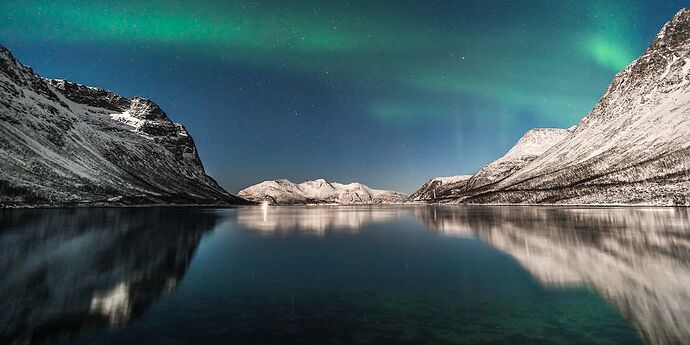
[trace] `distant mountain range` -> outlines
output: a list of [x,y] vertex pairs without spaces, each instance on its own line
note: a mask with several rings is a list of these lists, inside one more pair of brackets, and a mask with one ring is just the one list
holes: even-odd
[[61,80],[44,79],[16,60],[6,48],[0,46],[0,207],[45,206],[63,206],[199,204],[225,205],[247,202],[226,192],[205,172],[192,138],[182,124],[173,123],[158,105],[147,99],[136,97],[129,99],[105,90]]
[[507,154],[485,167],[465,182],[448,185],[436,182],[430,191],[429,182],[412,196],[424,195],[418,201],[481,204],[605,204],[690,205],[690,10],[682,9],[666,24],[643,54],[617,75],[593,110],[571,129],[537,129],[527,132]]
[[358,183],[342,184],[319,179],[296,184],[285,179],[265,181],[247,188],[239,192],[237,195],[248,200],[261,203],[266,202],[270,204],[277,205],[322,204],[344,204],[348,205],[359,204],[380,204],[403,203],[408,199],[408,195],[392,191],[372,189],[365,185]]

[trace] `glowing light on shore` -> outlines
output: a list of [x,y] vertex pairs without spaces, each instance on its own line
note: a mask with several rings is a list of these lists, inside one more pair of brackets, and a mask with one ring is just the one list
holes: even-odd
[[269,202],[267,201],[263,201],[261,204],[262,215],[263,217],[263,222],[266,222],[267,220],[267,211],[268,213]]

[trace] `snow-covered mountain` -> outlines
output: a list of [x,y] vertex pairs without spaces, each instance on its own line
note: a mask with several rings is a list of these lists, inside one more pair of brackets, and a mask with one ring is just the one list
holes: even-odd
[[644,54],[618,74],[592,111],[561,141],[532,162],[485,193],[471,197],[467,201],[476,203],[499,202],[602,204],[641,204],[690,205],[689,193],[690,139],[690,10],[684,9],[679,12],[664,27]]
[[462,200],[470,195],[475,194],[493,184],[497,183],[518,171],[563,139],[569,133],[569,129],[549,128],[536,128],[527,131],[505,155],[487,165],[473,175],[463,175],[448,177],[437,177],[425,183],[414,193],[410,196],[409,201],[414,202],[424,201],[429,202],[438,202]]
[[565,138],[569,132],[567,129],[553,128],[536,128],[527,131],[509,151],[503,156],[487,165],[470,178],[467,184],[467,189],[471,190],[495,183],[513,174],[518,171]]
[[0,206],[20,206],[170,204],[217,204],[240,203],[245,201],[226,192],[205,172],[192,138],[181,124],[173,123],[153,101],[138,97],[128,99],[105,90],[61,80],[51,80],[42,78],[16,60],[6,48],[0,47]]
[[319,179],[296,184],[285,179],[265,181],[247,188],[239,192],[238,196],[254,202],[267,202],[274,205],[326,204],[372,204],[401,203],[407,200],[407,195],[393,191],[372,189],[365,185],[357,183],[342,184]]
[[433,178],[424,184],[409,197],[409,201],[414,202],[432,201],[444,196],[448,195],[455,191],[463,191],[468,181],[473,175],[457,175],[459,176],[439,177]]
[[442,179],[433,179],[422,186],[413,196],[419,193],[423,197],[415,200],[411,196],[410,201],[442,202],[463,200],[469,196],[480,193],[500,181],[515,173],[566,137],[569,132],[569,129],[549,128],[537,128],[527,131],[505,155],[487,165],[473,175],[462,175],[460,181],[454,181],[445,184]]
[[452,197],[452,202],[475,203],[526,203],[690,205],[690,68],[690,10],[682,9],[663,28],[643,54],[617,75],[593,110],[568,132],[551,131],[546,137],[552,146],[539,155],[528,154],[529,162],[518,159],[510,152],[505,156],[519,164],[505,164],[504,157],[486,167],[470,180],[466,191]]

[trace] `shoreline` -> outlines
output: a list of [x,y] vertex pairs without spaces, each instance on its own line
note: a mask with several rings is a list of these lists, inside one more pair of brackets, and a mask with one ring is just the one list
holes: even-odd
[[[457,204],[435,203],[416,203],[376,204],[334,204],[330,203],[318,204],[269,205],[268,207],[297,208],[302,207],[379,207],[385,206],[393,208],[398,207],[412,207],[423,206],[446,207],[518,207],[578,208],[583,209],[592,208],[687,208],[690,206],[678,205],[631,204],[519,204]],[[262,208],[261,204],[230,204],[226,205],[218,204],[156,204],[134,205],[102,205],[44,205],[0,206],[0,212],[7,210],[40,210],[63,209],[121,209],[134,208],[138,209],[149,208],[197,208],[220,209],[230,209],[244,207],[255,207]]]
[[95,204],[93,205],[19,205],[15,206],[15,205],[10,206],[4,205],[0,206],[0,211],[7,210],[37,210],[44,209],[42,210],[57,209],[88,209],[111,208],[115,209],[134,208],[234,208],[246,206],[259,206],[254,204],[226,204],[228,205],[220,204],[153,204],[131,205],[113,205]]

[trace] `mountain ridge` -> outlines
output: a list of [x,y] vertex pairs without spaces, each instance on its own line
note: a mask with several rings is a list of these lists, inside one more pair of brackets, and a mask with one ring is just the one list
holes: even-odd
[[616,75],[592,110],[558,142],[516,171],[494,184],[437,201],[456,203],[488,204],[653,205],[690,205],[690,168],[690,56],[690,10],[682,9],[666,23],[643,54]]
[[16,59],[6,47],[0,45],[0,143],[3,169],[0,174],[0,207],[120,206],[137,205],[189,205],[202,204],[223,205],[248,203],[230,194],[220,187],[215,180],[206,174],[192,137],[183,125],[172,122],[164,111],[154,102],[141,97],[126,98],[110,91],[63,80],[42,78]]
[[237,195],[248,200],[259,203],[264,202],[275,205],[333,204],[347,205],[364,204],[378,204],[401,203],[407,200],[408,196],[402,193],[386,190],[373,189],[363,184],[355,182],[347,184],[332,182],[322,179],[310,180],[297,184],[285,179],[264,181],[241,190]]

